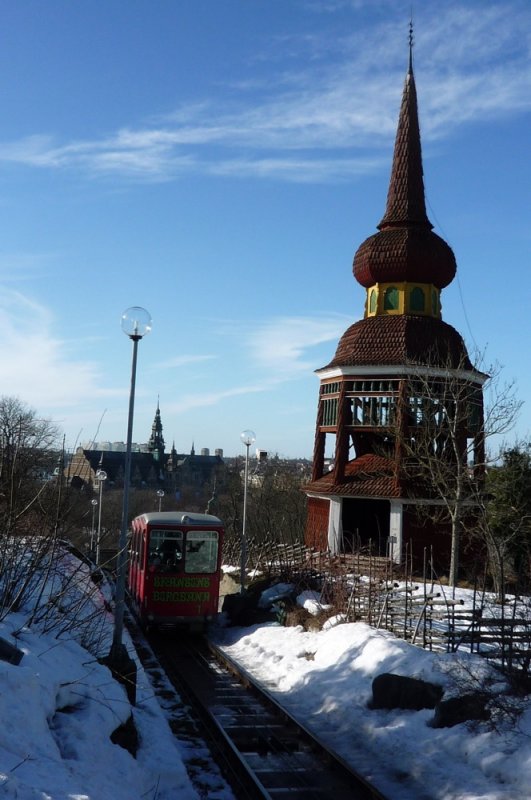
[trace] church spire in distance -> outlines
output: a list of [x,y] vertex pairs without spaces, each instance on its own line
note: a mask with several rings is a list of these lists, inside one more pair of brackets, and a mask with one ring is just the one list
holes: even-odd
[[157,407],[153,424],[152,425],[152,432],[148,444],[148,451],[153,453],[155,459],[162,465],[164,456],[165,444],[162,432],[163,429],[161,419],[159,401],[159,396],[157,399]]

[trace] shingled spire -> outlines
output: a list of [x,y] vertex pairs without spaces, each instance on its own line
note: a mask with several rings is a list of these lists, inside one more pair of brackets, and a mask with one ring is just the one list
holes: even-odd
[[396,136],[392,168],[385,215],[378,227],[381,230],[389,227],[405,225],[421,225],[433,228],[426,214],[420,134],[416,89],[412,63],[412,31],[410,27],[409,64],[404,86]]
[[[403,314],[413,311],[440,317],[440,291],[453,280],[456,270],[455,258],[449,245],[432,231],[433,226],[426,213],[421,146],[416,89],[412,61],[412,32],[410,28],[410,44],[408,69],[405,80],[399,117],[385,214],[378,227],[379,232],[364,241],[354,256],[353,270],[356,280],[368,290],[366,315],[377,315],[386,311]],[[424,306],[420,303],[409,304],[410,292],[420,288],[425,298]]]

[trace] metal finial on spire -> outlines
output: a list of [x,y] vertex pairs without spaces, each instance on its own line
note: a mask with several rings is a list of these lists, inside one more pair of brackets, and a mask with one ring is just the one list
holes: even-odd
[[413,12],[411,9],[411,13],[409,27],[409,73],[412,73],[412,56],[414,41],[413,17]]

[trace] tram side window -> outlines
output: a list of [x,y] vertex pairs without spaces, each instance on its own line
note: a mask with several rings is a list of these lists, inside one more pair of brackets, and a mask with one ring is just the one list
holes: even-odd
[[144,562],[145,548],[145,532],[141,532],[143,533],[139,533],[139,538],[140,542],[139,547],[139,563],[140,569],[144,570],[145,568]]
[[152,530],[149,541],[149,549],[148,560],[149,564],[169,570],[174,570],[179,569],[182,561],[183,543],[183,533],[179,531],[159,530]]
[[217,569],[219,532],[215,531],[188,531],[186,541],[185,564],[185,573],[214,573]]

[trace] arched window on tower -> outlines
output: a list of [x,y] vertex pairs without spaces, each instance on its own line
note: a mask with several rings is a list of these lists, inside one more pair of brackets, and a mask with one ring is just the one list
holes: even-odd
[[414,287],[410,294],[410,311],[415,312],[425,312],[425,295],[423,290],[419,287]]
[[385,290],[384,297],[384,301],[383,306],[384,310],[398,310],[399,306],[399,295],[397,287],[389,287]]
[[377,304],[377,292],[374,288],[370,291],[369,300],[369,311],[370,313],[374,313],[376,312]]

